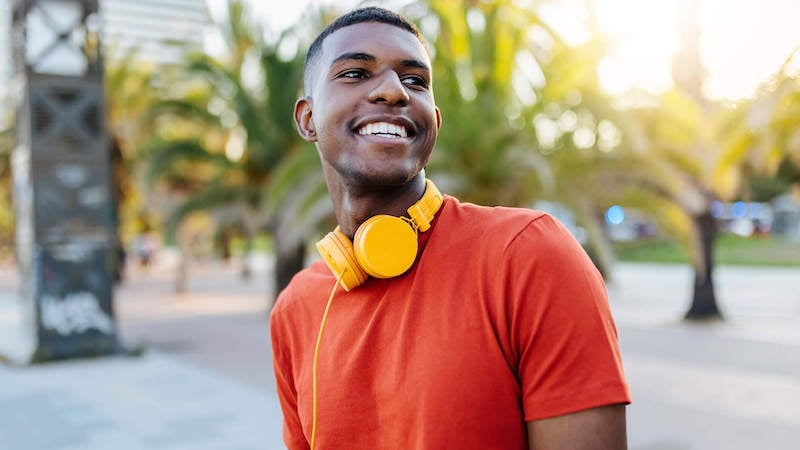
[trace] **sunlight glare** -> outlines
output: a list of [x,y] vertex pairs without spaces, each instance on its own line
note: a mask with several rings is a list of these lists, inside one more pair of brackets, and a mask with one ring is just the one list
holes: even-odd
[[757,87],[778,70],[800,43],[800,27],[796,26],[800,14],[800,3],[796,0],[754,0],[737,2],[735,7],[727,0],[702,0],[700,13],[701,37],[701,53],[705,67],[709,74],[705,87],[706,93],[713,98],[738,99],[752,95]]
[[676,21],[674,2],[630,0],[598,0],[597,19],[600,30],[608,38],[609,52],[598,68],[598,74],[601,86],[611,94],[622,94],[632,89],[638,89],[653,93],[663,91],[671,87],[670,63],[677,46]]
[[[769,79],[800,43],[800,27],[795,26],[800,13],[800,3],[795,0],[738,0],[735,5],[726,0],[699,0],[700,54],[706,76],[704,91],[709,98],[734,100],[752,96],[758,86]],[[601,86],[612,94],[622,94],[636,90],[659,94],[671,87],[671,63],[678,44],[678,1],[632,0],[597,0],[597,14],[600,28],[609,40],[609,55],[602,61],[598,70]]]
[[[702,61],[707,75],[704,91],[711,98],[739,99],[753,94],[756,88],[773,74],[800,43],[800,27],[795,25],[800,14],[800,0],[700,0],[700,48]],[[602,87],[614,96],[640,92],[656,94],[672,88],[671,68],[672,60],[678,44],[679,28],[677,13],[679,0],[594,0],[596,7],[596,16],[599,29],[608,40],[608,53],[598,66],[598,76]],[[555,28],[563,40],[572,45],[584,42],[589,38],[586,26],[590,17],[584,0],[563,0],[544,2],[515,0],[522,7],[535,5],[544,21]],[[298,20],[309,8],[323,4],[335,4],[344,11],[363,3],[395,7],[408,1],[361,2],[354,0],[297,0],[290,2],[266,2],[246,0],[253,8],[253,15],[263,22],[268,33],[286,28]],[[207,0],[212,17],[218,20],[224,18],[226,0]],[[221,37],[211,35],[208,48],[222,50]],[[480,18],[473,12],[470,16],[470,26],[481,28]]]

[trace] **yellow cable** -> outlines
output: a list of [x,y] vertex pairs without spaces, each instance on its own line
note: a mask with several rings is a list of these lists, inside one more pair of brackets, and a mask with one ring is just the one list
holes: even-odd
[[317,364],[321,340],[325,324],[327,320],[328,313],[337,288],[346,270],[343,270],[337,278],[326,305],[321,322],[319,332],[316,343],[314,352],[312,370],[312,428],[310,449],[315,450],[315,442],[317,419]]

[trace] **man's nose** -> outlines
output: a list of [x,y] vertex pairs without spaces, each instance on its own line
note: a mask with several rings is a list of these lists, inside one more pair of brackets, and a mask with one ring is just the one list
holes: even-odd
[[370,93],[369,100],[372,102],[385,102],[393,106],[404,106],[408,104],[409,98],[408,94],[398,74],[392,70],[388,70],[379,76],[377,84]]

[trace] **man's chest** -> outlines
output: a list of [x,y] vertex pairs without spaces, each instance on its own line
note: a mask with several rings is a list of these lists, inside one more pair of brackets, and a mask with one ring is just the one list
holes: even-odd
[[[394,442],[424,433],[438,436],[461,437],[465,426],[480,430],[518,435],[521,426],[520,393],[508,341],[498,329],[498,320],[477,299],[455,298],[426,299],[428,304],[410,301],[404,304],[380,305],[366,311],[340,304],[338,310],[332,309],[317,358],[317,405],[318,435],[344,439],[352,445],[352,439],[365,440],[363,448],[383,448],[381,442]],[[298,409],[304,426],[310,427],[312,415],[312,372],[305,369],[297,375]],[[428,442],[422,448],[437,448]],[[303,367],[311,367],[311,360]]]

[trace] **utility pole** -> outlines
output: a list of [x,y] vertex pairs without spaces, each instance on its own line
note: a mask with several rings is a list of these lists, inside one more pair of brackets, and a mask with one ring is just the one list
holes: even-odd
[[111,258],[115,257],[113,242],[110,158],[103,90],[103,71],[99,35],[98,0],[13,0],[12,21],[12,40],[14,65],[13,94],[15,98],[17,141],[12,158],[16,228],[16,255],[21,278],[21,297],[29,340],[24,363],[116,353],[120,349],[112,304]]

